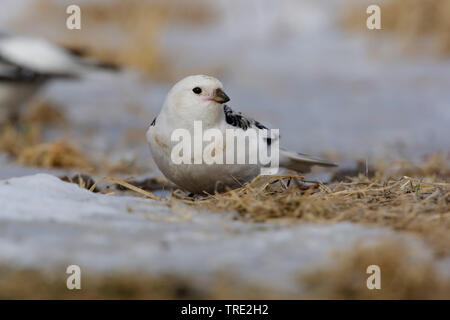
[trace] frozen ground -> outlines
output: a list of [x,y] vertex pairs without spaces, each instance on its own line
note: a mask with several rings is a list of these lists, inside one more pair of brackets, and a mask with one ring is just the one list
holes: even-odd
[[270,287],[280,290],[290,290],[299,285],[293,279],[303,272],[311,271],[324,264],[332,265],[330,254],[337,250],[351,249],[357,244],[373,244],[382,239],[393,238],[415,248],[415,259],[420,260],[429,258],[429,253],[420,241],[411,236],[400,236],[387,229],[364,227],[348,223],[324,225],[308,224],[294,224],[287,226],[269,223],[246,223],[233,220],[233,214],[216,214],[205,212],[196,212],[182,204],[177,204],[170,208],[150,200],[125,196],[111,196],[91,193],[73,184],[66,183],[51,175],[39,174],[31,176],[0,181],[0,201],[2,205],[0,212],[0,261],[12,266],[31,267],[48,272],[63,272],[68,265],[75,264],[80,266],[84,272],[136,271],[152,274],[182,274],[207,283],[217,273],[232,274],[244,283]]

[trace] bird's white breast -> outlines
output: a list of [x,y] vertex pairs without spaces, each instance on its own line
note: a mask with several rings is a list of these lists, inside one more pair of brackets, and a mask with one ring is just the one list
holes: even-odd
[[[205,192],[212,193],[217,189],[223,189],[224,186],[235,188],[258,175],[261,168],[257,165],[233,164],[206,164],[204,161],[200,164],[194,164],[194,153],[193,151],[190,164],[177,164],[172,161],[172,149],[178,142],[170,140],[172,131],[166,127],[161,127],[165,124],[158,124],[158,119],[155,126],[151,126],[147,133],[147,138],[152,154],[154,160],[161,172],[171,181],[181,187],[195,193],[201,193]],[[202,141],[202,151],[212,142]],[[224,149],[216,151],[225,154],[227,146],[225,142]],[[192,151],[196,148],[192,145]],[[190,136],[193,138],[193,131]]]

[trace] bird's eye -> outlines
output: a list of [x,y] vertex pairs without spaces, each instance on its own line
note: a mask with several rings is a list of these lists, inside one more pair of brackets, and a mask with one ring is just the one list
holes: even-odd
[[199,87],[194,87],[192,91],[197,94],[200,94],[202,91],[203,90]]

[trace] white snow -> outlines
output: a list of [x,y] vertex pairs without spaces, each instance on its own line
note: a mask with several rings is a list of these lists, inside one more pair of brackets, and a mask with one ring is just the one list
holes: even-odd
[[162,203],[137,197],[96,194],[47,174],[39,174],[0,181],[0,261],[11,265],[32,267],[45,271],[62,272],[68,264],[77,264],[86,272],[123,271],[137,271],[149,273],[173,273],[191,276],[205,282],[218,272],[226,271],[245,281],[282,289],[291,289],[293,277],[300,272],[310,271],[318,266],[331,261],[330,253],[339,250],[351,249],[357,243],[375,243],[390,236],[418,248],[419,256],[428,257],[429,252],[415,237],[394,235],[389,229],[364,227],[348,223],[342,223],[326,225],[304,224],[283,225],[267,223],[246,223],[233,220],[232,215],[197,211],[180,203],[175,203],[170,209]]

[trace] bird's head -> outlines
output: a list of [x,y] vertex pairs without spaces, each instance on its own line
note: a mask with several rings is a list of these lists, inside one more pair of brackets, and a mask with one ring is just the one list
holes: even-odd
[[195,120],[203,120],[210,117],[218,116],[222,111],[221,105],[229,101],[229,97],[224,92],[222,83],[218,80],[212,77],[204,75],[193,75],[183,79],[174,85],[168,94],[166,99],[165,106],[171,114]]

